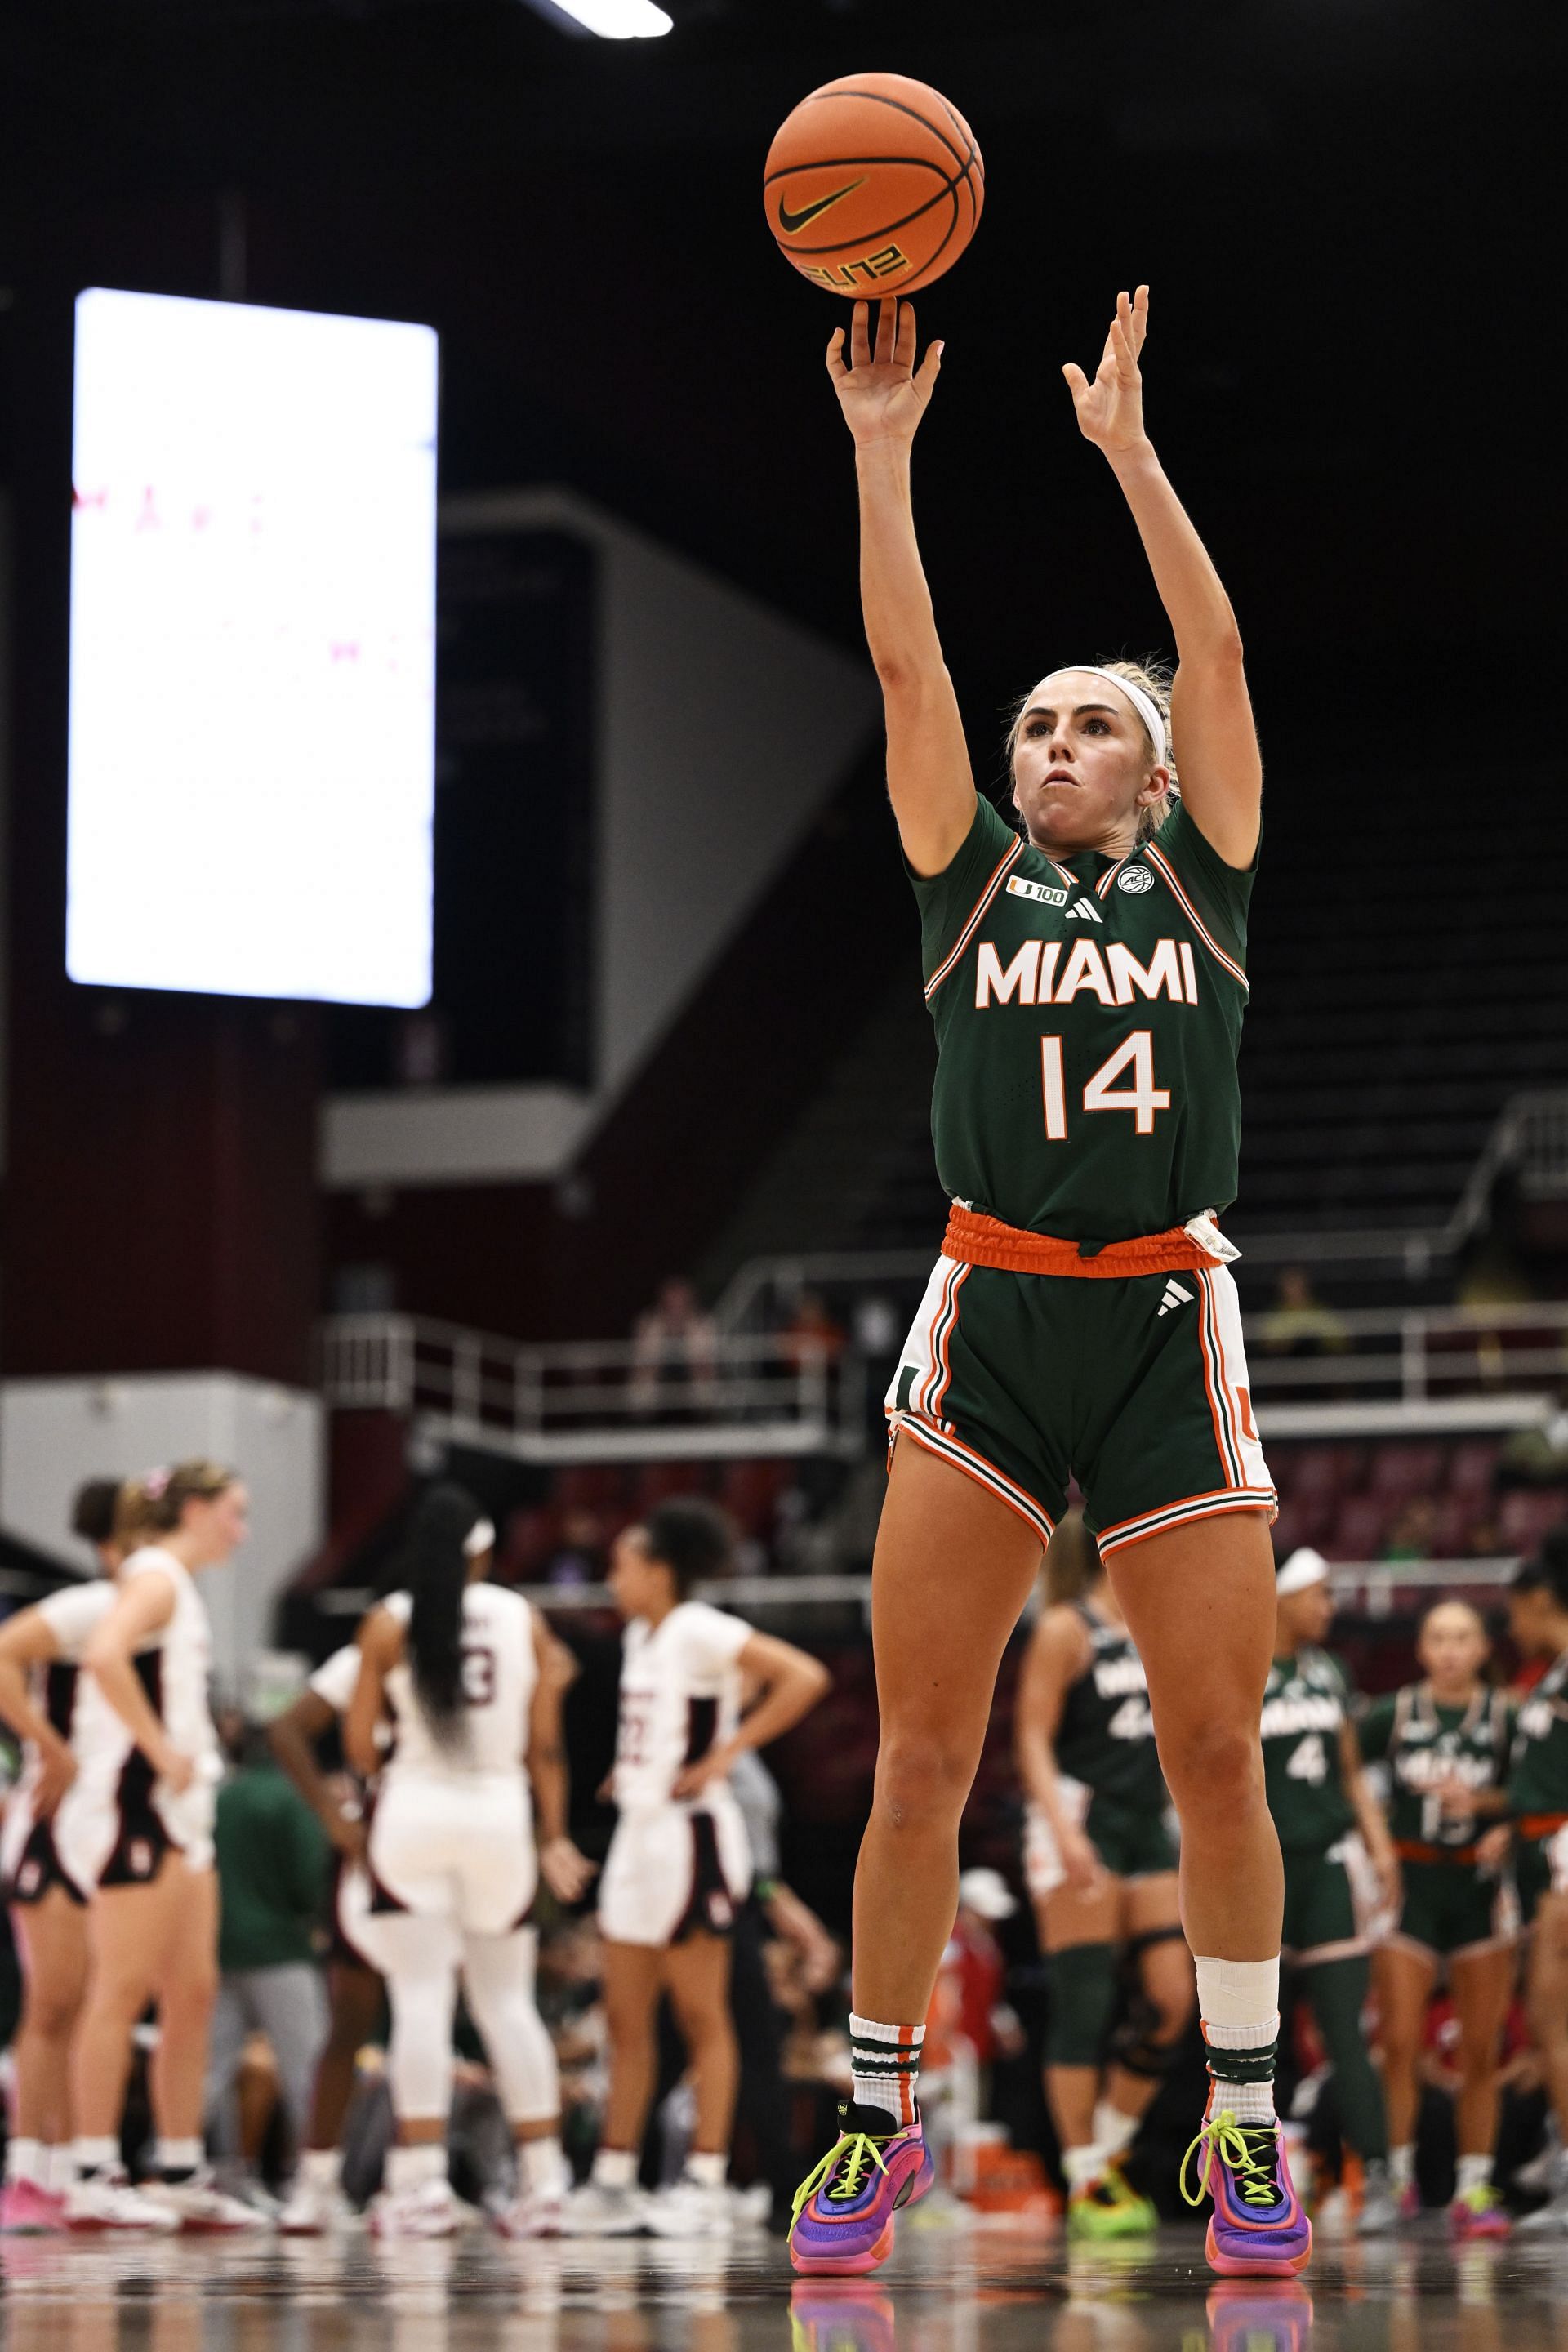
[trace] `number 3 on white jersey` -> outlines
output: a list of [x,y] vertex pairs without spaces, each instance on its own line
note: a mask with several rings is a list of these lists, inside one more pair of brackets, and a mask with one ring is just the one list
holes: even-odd
[[[1117,1111],[1133,1114],[1137,1135],[1152,1136],[1156,1112],[1170,1108],[1170,1091],[1155,1087],[1151,1031],[1132,1032],[1085,1084],[1082,1100],[1085,1112]],[[1048,1034],[1041,1039],[1045,1130],[1049,1140],[1066,1140],[1068,1133],[1061,1037]],[[1131,1065],[1132,1084],[1114,1092],[1111,1082]]]

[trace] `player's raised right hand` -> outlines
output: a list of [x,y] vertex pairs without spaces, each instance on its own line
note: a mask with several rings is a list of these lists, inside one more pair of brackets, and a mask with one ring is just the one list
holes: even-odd
[[916,369],[916,323],[912,304],[888,299],[879,303],[874,351],[870,340],[869,304],[864,300],[854,303],[847,364],[845,331],[836,331],[827,348],[826,365],[846,418],[858,446],[880,441],[910,441],[927,408],[940,372],[943,344],[932,343]]

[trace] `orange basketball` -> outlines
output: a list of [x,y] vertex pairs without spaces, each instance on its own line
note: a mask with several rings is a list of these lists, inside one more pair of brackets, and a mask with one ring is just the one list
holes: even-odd
[[792,110],[773,140],[765,165],[764,203],[768,224],[780,250],[805,277],[830,291],[854,298],[907,294],[943,275],[965,249],[978,223],[984,200],[984,166],[974,138],[963,117],[935,89],[897,74],[872,73],[842,78],[816,89]]

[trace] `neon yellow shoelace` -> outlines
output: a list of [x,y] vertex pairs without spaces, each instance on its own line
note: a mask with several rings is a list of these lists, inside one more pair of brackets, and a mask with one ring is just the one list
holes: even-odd
[[850,2201],[859,2193],[868,2163],[887,2173],[877,2140],[862,2133],[843,2134],[802,2183],[795,2195],[792,2218],[796,2218],[814,2192],[830,2175],[842,2158],[842,2169],[827,2193],[832,2200]]
[[[1268,2131],[1271,2144],[1274,2136],[1268,2126],[1241,2126],[1232,2111],[1224,2109],[1207,2120],[1184,2156],[1179,2184],[1185,2202],[1196,2207],[1207,2191],[1215,2160],[1222,2162],[1233,2172],[1242,2201],[1256,2205],[1272,2205],[1280,2201],[1280,2191],[1272,2171],[1257,2158],[1248,2143],[1247,2134]],[[1195,2192],[1187,2186],[1188,2168],[1196,2151],[1204,2150]]]

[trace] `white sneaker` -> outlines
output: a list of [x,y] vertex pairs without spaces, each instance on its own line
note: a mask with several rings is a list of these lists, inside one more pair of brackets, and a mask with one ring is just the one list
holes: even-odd
[[169,2233],[179,2228],[178,2219],[165,2207],[132,2186],[123,2168],[118,2167],[78,2180],[66,2194],[62,2220],[68,2231]]
[[1521,2237],[1568,2237],[1568,2191],[1554,2196],[1548,2203],[1521,2219],[1514,2224],[1514,2235]]
[[492,2225],[500,2235],[509,2239],[558,2238],[565,2234],[566,2192],[564,2187],[527,2189],[491,2214]]
[[357,2223],[358,2215],[338,2182],[327,2183],[297,2179],[278,2216],[277,2226],[282,2235],[321,2236],[351,2229]]
[[189,2234],[235,2234],[265,2231],[271,2227],[270,2216],[219,2188],[209,2171],[204,2168],[184,2182],[151,2181],[143,2185],[142,2197],[170,2214],[174,2227]]
[[646,2224],[656,2236],[676,2238],[727,2236],[732,2228],[734,2215],[727,2186],[706,2186],[684,2178],[649,2200]]
[[374,2235],[385,2239],[431,2239],[453,2236],[468,2225],[468,2214],[445,2179],[424,2181],[416,2188],[396,2192],[384,2191],[374,2200],[369,2212],[369,2226]]
[[569,2237],[631,2236],[642,2233],[648,2201],[638,2188],[609,2188],[592,2180],[573,2191],[563,2201],[562,2233]]

